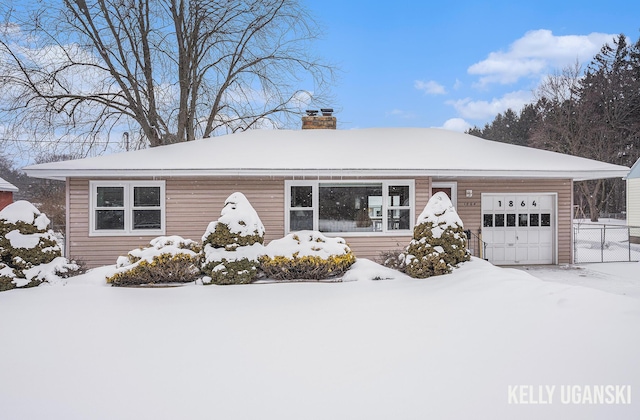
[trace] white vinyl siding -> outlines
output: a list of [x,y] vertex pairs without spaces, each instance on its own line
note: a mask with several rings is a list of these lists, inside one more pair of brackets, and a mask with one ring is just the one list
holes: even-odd
[[627,180],[627,220],[628,226],[635,227],[630,230],[630,236],[632,236],[635,243],[640,239],[640,178],[631,178]]

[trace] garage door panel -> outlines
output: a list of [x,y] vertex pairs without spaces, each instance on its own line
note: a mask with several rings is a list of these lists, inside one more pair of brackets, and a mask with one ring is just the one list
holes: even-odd
[[551,244],[553,239],[553,235],[551,229],[547,229],[540,232],[539,231],[540,239],[540,243],[543,244]]
[[504,243],[509,244],[515,244],[516,240],[516,234],[515,230],[511,229],[512,230],[502,231],[502,232],[504,239]]
[[517,243],[520,244],[528,244],[529,242],[529,232],[528,232],[524,230],[520,230],[516,232]]
[[515,262],[525,261],[529,260],[528,253],[529,255],[528,248],[524,247],[519,247],[517,248],[516,249],[516,255]]

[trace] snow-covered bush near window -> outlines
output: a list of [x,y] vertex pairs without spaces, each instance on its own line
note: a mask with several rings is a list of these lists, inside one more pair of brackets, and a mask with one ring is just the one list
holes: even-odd
[[79,269],[78,265],[69,262],[66,258],[62,257],[62,252],[52,230],[49,229],[50,220],[28,201],[18,201],[6,207],[0,213],[0,291],[18,288],[36,286],[44,282],[55,283]]
[[271,241],[265,248],[265,255],[260,258],[261,268],[268,278],[279,280],[298,280],[307,279],[318,280],[341,276],[355,262],[356,258],[343,238],[329,238],[316,231],[300,231],[288,235],[281,239]]
[[115,274],[108,278],[106,282],[116,286],[127,286],[157,284],[184,283],[194,281],[200,274],[200,247],[197,242],[177,236],[163,236],[151,240],[149,247],[135,249],[129,252],[127,256],[120,256],[116,263],[118,270]]
[[258,257],[262,255],[265,229],[257,213],[243,194],[236,191],[227,198],[218,220],[210,223],[202,238],[203,244],[203,256],[202,269],[206,277],[204,283],[223,284],[244,284],[253,282],[258,276]]
[[441,191],[433,195],[418,218],[413,234],[413,238],[401,258],[404,264],[404,271],[413,278],[421,278],[450,273],[459,263],[471,259],[467,246],[467,238],[464,232],[463,224],[448,196]]

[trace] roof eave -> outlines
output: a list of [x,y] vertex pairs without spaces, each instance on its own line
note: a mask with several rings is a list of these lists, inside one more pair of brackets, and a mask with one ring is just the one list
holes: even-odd
[[136,170],[128,169],[124,170],[88,169],[24,169],[29,177],[59,180],[64,180],[68,178],[116,178],[125,177],[138,178],[161,177],[200,177],[207,176],[211,177],[234,176],[259,177],[281,176],[286,177],[323,177],[327,176],[358,177],[397,177],[420,176],[443,177],[474,177],[497,178],[535,178],[558,179],[572,179],[576,181],[612,178],[624,178],[629,170],[614,170],[582,171],[516,170],[447,169],[384,169],[364,168],[360,169],[344,168],[264,169],[239,168],[235,169],[142,169]]

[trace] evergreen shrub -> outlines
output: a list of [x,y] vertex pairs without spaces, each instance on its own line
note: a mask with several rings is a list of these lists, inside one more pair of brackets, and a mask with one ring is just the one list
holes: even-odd
[[129,252],[127,256],[118,258],[116,265],[119,269],[116,273],[107,279],[107,283],[117,286],[129,286],[186,283],[196,280],[200,275],[200,246],[194,241],[175,236],[159,237],[152,240],[149,247],[135,249]]
[[406,250],[401,257],[405,272],[412,277],[421,278],[450,273],[459,263],[470,260],[470,254],[467,248],[467,239],[462,222],[447,195],[441,191],[432,196],[418,220],[413,232],[413,237]]
[[218,220],[211,222],[203,236],[202,271],[207,276],[204,283],[222,285],[251,283],[257,279],[259,272],[258,256],[262,255],[265,229],[257,213],[243,193],[235,192],[227,198]]
[[260,257],[260,268],[268,278],[276,280],[319,280],[338,277],[345,273],[356,260],[355,256],[343,238],[328,238],[319,232],[313,231],[301,231],[296,233],[292,233],[281,239],[272,241],[265,247],[265,255]]
[[62,251],[56,239],[53,231],[49,229],[50,220],[32,204],[26,201],[17,201],[4,208],[0,213],[0,291],[18,288],[34,287],[44,282],[55,282],[78,271],[79,266],[70,262],[62,256]]

